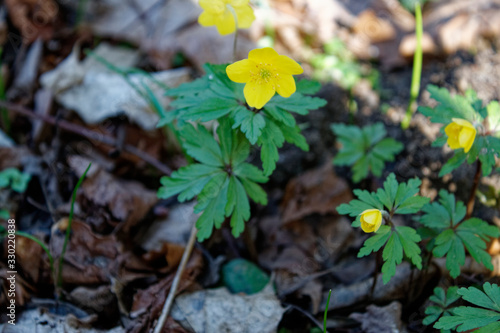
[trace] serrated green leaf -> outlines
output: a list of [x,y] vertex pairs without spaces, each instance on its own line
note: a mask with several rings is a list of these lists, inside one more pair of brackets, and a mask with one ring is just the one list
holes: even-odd
[[191,199],[202,191],[203,188],[215,174],[223,172],[219,168],[207,165],[199,164],[192,164],[173,172],[169,178],[165,176],[160,179],[162,185],[159,189],[157,195],[159,198],[166,199],[179,193],[178,201],[182,202]]
[[187,153],[192,157],[201,163],[213,166],[224,166],[224,159],[219,144],[216,142],[211,133],[206,130],[204,126],[198,125],[198,129],[188,123],[183,126],[179,132],[183,140],[182,144]]
[[362,179],[366,178],[369,172],[369,167],[368,159],[366,155],[363,155],[352,167],[352,173],[353,171],[352,179],[354,183],[359,183]]
[[208,78],[205,76],[190,82],[183,83],[175,88],[171,88],[166,91],[165,96],[179,97],[180,96],[195,96],[200,93],[205,92],[208,87]]
[[195,105],[186,109],[182,114],[183,120],[206,122],[220,118],[232,112],[238,113],[241,109],[246,109],[238,104],[238,102],[234,99],[225,99],[218,97],[214,97],[212,98],[208,98],[201,101],[199,99]]
[[426,197],[416,196],[409,198],[399,205],[399,206],[395,211],[395,213],[400,214],[412,214],[416,213],[421,210],[422,207],[429,202],[430,199]]
[[276,95],[268,102],[269,106],[304,115],[308,114],[310,110],[314,110],[326,105],[326,101],[320,98],[314,97],[305,96],[300,93],[295,92],[292,96],[286,98]]
[[440,287],[434,288],[434,294],[428,298],[430,301],[438,304],[429,306],[425,309],[425,313],[427,316],[423,321],[423,325],[429,325],[437,320],[442,316],[448,316],[452,314],[449,310],[449,306],[461,298],[457,293],[458,287],[454,286],[449,288],[446,292]]
[[246,178],[241,178],[242,185],[243,185],[247,194],[254,202],[259,203],[263,205],[267,205],[267,195],[265,191],[256,183]]
[[266,104],[264,107],[264,113],[270,117],[271,117],[277,121],[283,123],[284,125],[294,127],[296,124],[295,118],[289,112],[271,105]]
[[395,228],[398,235],[404,251],[404,253],[412,262],[418,269],[422,269],[422,259],[420,255],[421,251],[417,243],[421,241],[420,237],[417,233],[415,229],[405,226],[399,226]]
[[386,136],[387,132],[383,123],[378,122],[372,125],[370,125],[363,127],[362,131],[364,138],[367,143],[367,146],[374,146]]
[[395,274],[396,270],[396,266],[402,262],[403,256],[403,248],[400,239],[397,235],[397,233],[392,233],[392,234],[384,248],[382,255],[384,262],[382,267],[383,281],[385,285]]
[[258,140],[258,143],[261,148],[261,160],[263,164],[264,175],[269,176],[274,170],[276,166],[276,162],[279,160],[278,148],[281,148],[285,140],[284,136],[280,128],[272,121],[268,120],[265,127],[263,128],[262,133]]
[[243,92],[244,84],[234,82],[229,79],[226,72],[227,64],[212,64],[208,63],[203,66],[207,74],[206,75],[210,89],[217,94],[229,98],[235,98],[240,101],[244,101],[244,97]]
[[452,122],[452,118],[459,118],[467,120],[472,123],[476,120],[476,113],[474,109],[465,97],[458,95],[452,96],[446,88],[440,88],[436,86],[430,85],[426,88],[430,93],[430,97],[440,103],[434,108],[422,107],[418,109],[421,113],[430,118],[431,122],[436,123],[448,124]]
[[382,209],[383,205],[378,199],[376,195],[364,190],[355,189],[353,192],[358,198],[360,200],[352,200],[347,204],[341,204],[337,209],[338,213],[342,215],[348,215],[352,217],[357,216],[365,210],[370,209]]
[[301,133],[301,129],[297,126],[293,127],[284,126],[280,126],[280,130],[281,129],[286,142],[293,144],[304,151],[309,151],[309,146],[305,138]]
[[358,258],[366,256],[373,252],[376,252],[382,248],[392,234],[390,226],[382,225],[376,233],[365,241],[363,245],[358,254]]
[[264,175],[262,171],[255,166],[248,163],[242,163],[233,169],[234,174],[241,178],[245,178],[258,183],[263,183],[268,181],[268,178]]
[[231,216],[230,224],[232,229],[232,233],[234,237],[238,237],[243,231],[245,226],[245,222],[250,218],[250,207],[247,194],[242,184],[239,180],[234,177],[230,177],[230,181],[228,191],[228,198],[233,198],[230,200],[234,200],[234,206],[228,209],[229,201],[226,207],[226,216]]
[[266,126],[266,122],[263,116],[259,113],[255,113],[242,106],[239,106],[238,111],[233,114],[234,124],[233,129],[240,127],[241,130],[246,136],[252,145],[255,144],[262,133],[262,129]]

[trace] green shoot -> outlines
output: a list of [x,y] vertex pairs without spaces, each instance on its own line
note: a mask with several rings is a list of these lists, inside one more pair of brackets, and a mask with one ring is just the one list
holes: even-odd
[[24,237],[33,241],[43,248],[42,249],[45,251],[49,260],[50,268],[52,274],[54,273],[53,258],[50,252],[48,247],[39,239],[30,234],[27,233],[22,231],[16,231],[15,233],[16,235]]
[[416,47],[414,57],[412,79],[410,93],[410,100],[407,108],[405,117],[401,124],[402,129],[408,129],[412,116],[416,109],[416,101],[419,94],[421,77],[423,56],[422,46],[423,26],[421,8],[420,3],[416,1],[415,6],[416,32]]
[[91,166],[91,163],[89,163],[88,167],[79,179],[76,185],[72,194],[71,205],[70,212],[68,220],[68,224],[66,230],[63,246],[59,260],[58,270],[57,285],[59,289],[62,287],[62,273],[63,261],[67,246],[70,236],[73,217],[74,211],[74,205],[76,198],[77,192]]
[[327,331],[327,315],[330,299],[332,291],[330,288],[326,304],[324,315],[323,332],[324,333],[328,332]]

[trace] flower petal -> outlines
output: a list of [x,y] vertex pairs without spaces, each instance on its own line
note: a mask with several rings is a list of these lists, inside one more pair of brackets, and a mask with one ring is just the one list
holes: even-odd
[[248,5],[249,1],[250,0],[232,0],[228,2],[231,4],[230,5],[234,7],[240,7]]
[[251,50],[249,53],[248,59],[254,61],[258,63],[263,62],[270,63],[275,58],[279,56],[277,52],[273,49],[268,47],[264,48]]
[[234,8],[237,15],[238,24],[238,28],[240,28],[244,29],[249,28],[255,19],[255,16],[253,11],[251,7],[247,5],[240,7],[236,7]]
[[249,81],[245,86],[244,90],[244,94],[246,101],[248,105],[255,108],[260,109],[274,96],[275,90],[272,83],[259,83],[255,81]]
[[221,14],[216,21],[216,26],[218,30],[218,31],[221,35],[225,35],[233,33],[236,29],[235,21],[233,15],[230,11],[226,9],[223,14]]
[[451,149],[457,149],[461,147],[458,138],[460,132],[461,126],[457,124],[454,122],[452,122],[445,127],[445,132],[448,137],[447,142],[447,143]]
[[295,80],[294,80],[293,76],[289,75],[281,75],[277,81],[277,93],[282,96],[286,98],[291,96],[296,90]]
[[253,65],[251,61],[247,59],[243,59],[245,60],[238,61],[226,67],[226,72],[230,80],[239,83],[247,83],[250,79],[250,71]]
[[279,73],[295,75],[302,74],[303,70],[301,66],[296,62],[290,58],[284,55],[279,55],[277,60],[275,58],[273,63]]
[[206,11],[216,14],[222,14],[225,10],[226,6],[224,2],[220,0],[199,0],[199,5]]
[[462,129],[459,134],[458,139],[460,146],[464,148],[464,152],[466,153],[469,151],[473,144],[475,138],[476,132],[476,131],[473,127],[472,129],[468,127],[462,127]]
[[215,25],[215,16],[212,14],[206,11],[204,11],[198,18],[198,23],[203,26],[206,27],[207,27]]

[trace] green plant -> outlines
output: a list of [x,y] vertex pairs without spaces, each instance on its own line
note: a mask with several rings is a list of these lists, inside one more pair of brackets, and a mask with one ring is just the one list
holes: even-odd
[[419,1],[411,0],[407,0],[404,2],[415,2],[414,6],[415,10],[416,38],[416,46],[414,55],[413,68],[412,79],[410,91],[410,100],[407,108],[405,117],[401,124],[403,130],[408,128],[413,114],[416,109],[416,101],[418,97],[420,89],[421,75],[422,70],[423,54],[422,45],[423,27],[423,23],[421,9]]
[[[31,178],[31,175],[22,172],[15,168],[8,168],[0,171],[0,188],[9,188],[14,191],[18,193],[24,193],[26,190],[28,185]],[[10,214],[8,210],[4,209],[0,209],[0,218],[1,218],[6,220],[10,218]]]
[[385,138],[387,133],[382,123],[377,123],[362,128],[341,124],[333,124],[331,127],[342,147],[333,160],[333,164],[340,166],[344,165],[352,167],[352,180],[356,183],[366,178],[370,172],[377,177],[381,177],[386,161],[394,161],[395,155],[402,151],[404,145],[391,138]]
[[358,254],[358,257],[366,256],[373,252],[377,252],[383,247],[382,257],[384,262],[382,268],[383,280],[386,284],[396,272],[396,265],[401,263],[403,259],[403,254],[420,270],[422,265],[421,251],[417,243],[421,241],[421,237],[417,233],[415,229],[407,226],[395,226],[392,221],[394,214],[413,214],[418,212],[430,199],[416,195],[422,182],[418,179],[412,179],[405,183],[398,183],[394,174],[391,173],[384,183],[384,186],[375,193],[357,189],[353,191],[357,198],[349,203],[340,205],[337,209],[339,214],[352,216],[357,218],[351,225],[358,228],[361,224],[361,216],[365,211],[375,209],[381,211],[384,221],[387,225],[380,226],[373,236],[367,239]]
[[434,328],[445,330],[454,330],[461,332],[473,330],[477,333],[500,332],[500,288],[497,284],[493,284],[486,282],[483,286],[483,291],[475,287],[461,288],[456,292],[463,300],[468,302],[475,306],[460,306],[450,309],[448,315],[441,316],[438,322],[434,324]]
[[63,262],[68,242],[70,237],[73,218],[74,210],[74,205],[76,198],[77,192],[82,183],[85,178],[87,173],[91,166],[90,162],[88,166],[82,175],[79,179],[73,191],[71,200],[71,204],[70,213],[68,219],[68,224],[66,228],[65,236],[63,245],[61,253],[59,260],[58,269],[58,273],[56,285],[57,289],[60,289],[62,286],[62,274]]
[[[429,325],[435,322],[439,319],[448,316],[452,315],[451,311],[450,306],[457,301],[460,297],[457,293],[458,287],[454,286],[449,288],[446,292],[440,287],[434,288],[434,294],[429,297],[429,301],[435,303],[435,305],[430,305],[426,307],[425,312],[426,316],[423,321],[423,325]],[[446,333],[450,330],[441,330],[442,333]]]
[[332,291],[330,288],[329,293],[327,299],[327,300],[324,313],[323,332],[324,333],[328,332],[327,331],[327,316],[329,304]]
[[[478,160],[481,165],[481,170],[484,176],[490,175],[495,164],[495,157],[500,157],[500,104],[496,101],[490,102],[487,106],[483,106],[483,102],[479,99],[474,91],[470,90],[464,96],[456,95],[452,97],[447,89],[429,85],[427,88],[431,97],[439,103],[435,108],[422,106],[418,108],[421,113],[429,118],[431,122],[447,125],[451,124],[457,119],[462,119],[472,124],[477,132],[471,148],[467,152],[463,149],[459,148],[455,150],[454,156],[447,161],[442,167],[439,175],[442,176],[453,171],[465,162],[470,164]],[[449,135],[441,135],[433,144],[433,146],[443,146],[446,142],[450,143],[450,139]],[[440,131],[444,134],[444,128]]]
[[425,214],[416,219],[427,229],[420,233],[427,236],[430,240],[428,247],[435,257],[442,257],[446,256],[446,266],[453,278],[460,276],[460,267],[465,264],[466,249],[475,261],[483,264],[492,271],[493,269],[490,255],[485,251],[486,247],[486,243],[490,238],[499,237],[500,233],[498,227],[489,225],[488,223],[478,218],[464,218],[466,214],[466,208],[463,202],[456,201],[453,195],[442,189],[439,193],[439,202],[434,202],[426,205],[421,209]]
[[[267,204],[267,195],[257,183],[265,183],[275,168],[279,157],[278,150],[285,141],[294,144],[304,150],[308,150],[308,146],[297,125],[292,113],[304,114],[325,104],[324,100],[306,95],[315,93],[319,88],[319,84],[305,80],[298,81],[296,85],[297,91],[291,97],[285,98],[276,95],[260,109],[252,108],[246,104],[243,92],[243,84],[232,82],[226,74],[226,65],[216,65],[206,64],[204,67],[207,74],[203,77],[167,91],[167,95],[177,98],[170,104],[175,109],[165,114],[157,126],[175,125],[178,130],[180,141],[185,150],[186,154],[198,162],[182,168],[161,180],[162,186],[157,193],[160,198],[166,198],[179,194],[178,201],[189,200],[197,196],[196,213],[202,213],[196,224],[198,229],[198,240],[204,240],[210,236],[214,227],[219,228],[227,217],[230,221],[233,235],[237,238],[244,229],[244,222],[250,218],[249,198],[258,203]],[[245,161],[250,153],[251,146],[259,146],[263,171]],[[217,120],[219,124],[216,133],[217,139],[199,122],[207,122]],[[195,126],[191,125],[192,121],[199,124]]]

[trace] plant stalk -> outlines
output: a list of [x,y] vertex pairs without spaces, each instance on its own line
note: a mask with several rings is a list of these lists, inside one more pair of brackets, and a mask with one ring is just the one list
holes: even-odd
[[476,165],[477,167],[476,172],[474,178],[473,185],[467,204],[466,216],[465,218],[467,219],[471,217],[473,212],[475,202],[476,194],[481,176],[482,163],[478,158]]
[[173,282],[166,300],[163,307],[162,312],[159,318],[153,333],[161,333],[171,308],[176,295],[177,290],[183,273],[189,259],[194,246],[196,241],[197,229],[195,225],[193,226],[190,237],[185,249],[179,265],[176,272]]
[[416,33],[416,46],[414,55],[413,68],[412,79],[410,91],[410,100],[406,112],[405,117],[401,124],[402,129],[404,130],[408,128],[413,114],[416,109],[416,101],[418,97],[420,89],[421,74],[422,70],[423,55],[422,46],[423,26],[421,8],[419,2],[416,2],[415,7]]

